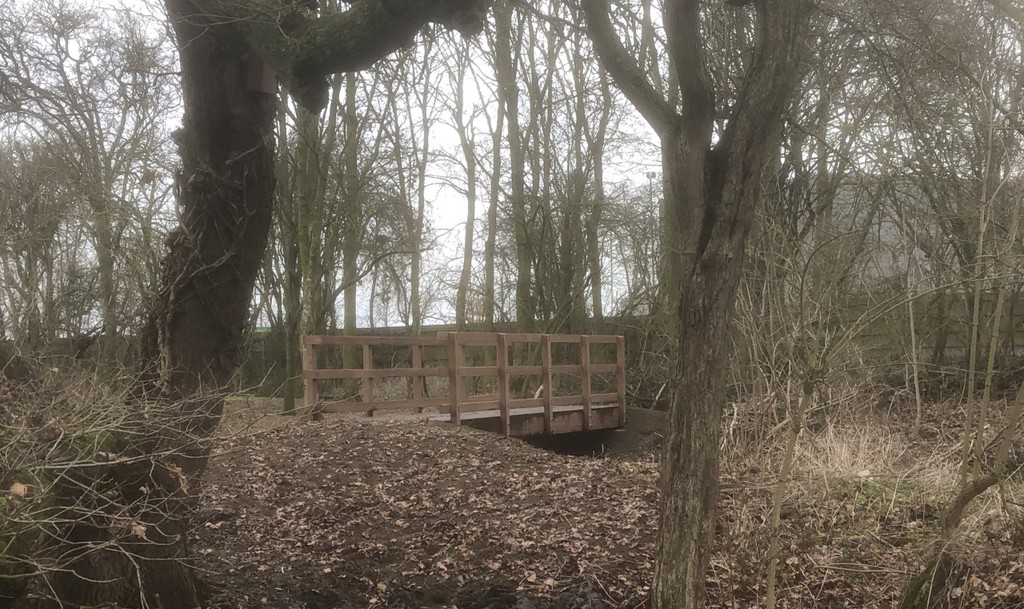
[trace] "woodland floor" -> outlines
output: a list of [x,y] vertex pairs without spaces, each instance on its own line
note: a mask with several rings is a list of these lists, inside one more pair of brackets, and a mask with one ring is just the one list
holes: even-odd
[[[645,606],[652,575],[656,517],[657,441],[665,423],[658,413],[630,413],[630,430],[611,437],[602,457],[567,456],[483,432],[420,421],[342,418],[306,423],[266,415],[274,404],[247,400],[233,404],[207,480],[203,519],[194,541],[219,607],[330,609],[360,608],[559,609],[637,608]],[[901,432],[889,417],[881,415],[807,434],[801,441],[798,470],[785,500],[779,574],[779,607],[895,607],[901,588],[933,551],[939,513],[956,471],[955,428],[928,427],[927,440]],[[726,447],[717,546],[709,581],[712,607],[747,609],[764,606],[769,515],[777,447],[763,442],[758,449]],[[978,499],[953,550],[963,566],[941,607],[1024,608],[1024,526],[1013,507],[1024,495],[1020,485]]]

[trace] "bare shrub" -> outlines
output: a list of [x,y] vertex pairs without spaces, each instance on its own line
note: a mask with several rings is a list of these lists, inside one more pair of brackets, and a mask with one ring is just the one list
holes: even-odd
[[172,518],[181,521],[180,502],[190,502],[194,496],[192,484],[170,457],[182,455],[167,451],[166,446],[190,446],[193,442],[182,442],[183,427],[177,405],[135,404],[127,393],[128,382],[115,386],[99,383],[93,375],[52,368],[38,370],[32,381],[16,385],[6,381],[0,404],[0,522],[0,607],[5,607],[27,594],[40,599],[75,598],[78,602],[147,605],[139,586],[141,564],[152,552],[148,545],[165,543],[166,532],[161,530]]

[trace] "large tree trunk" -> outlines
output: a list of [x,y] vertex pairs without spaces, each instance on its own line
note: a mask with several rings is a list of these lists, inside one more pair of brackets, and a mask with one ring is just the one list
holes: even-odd
[[[249,71],[260,62],[240,36],[227,26],[215,24],[185,0],[166,0],[166,7],[178,39],[183,78],[184,124],[176,138],[183,165],[178,179],[180,225],[168,239],[169,250],[162,267],[160,300],[155,309],[146,335],[143,356],[151,365],[139,391],[146,403],[161,402],[174,405],[168,425],[158,430],[145,448],[173,451],[142,474],[147,486],[146,508],[140,515],[148,542],[139,544],[141,585],[152,606],[189,608],[201,606],[201,592],[188,562],[186,535],[194,505],[196,483],[206,466],[210,442],[222,414],[223,391],[236,369],[252,293],[270,227],[274,185],[273,135],[275,108],[273,95],[249,89]],[[137,500],[132,493],[141,493],[132,472],[125,472],[121,490],[127,501]]]
[[[236,370],[255,281],[262,262],[272,218],[274,183],[274,127],[276,86],[267,80],[268,70],[243,34],[273,59],[302,105],[317,110],[327,102],[325,74],[360,69],[403,44],[428,20],[451,22],[473,33],[482,27],[482,11],[472,2],[407,4],[360,2],[350,10],[314,20],[303,7],[281,2],[281,21],[265,19],[247,3],[212,0],[165,0],[166,10],[177,37],[181,67],[185,124],[175,137],[183,163],[177,181],[180,226],[168,237],[168,252],[162,265],[160,293],[142,340],[144,371],[137,385],[140,431],[123,439],[131,444],[110,467],[98,466],[95,481],[106,502],[115,495],[132,517],[132,540],[118,539],[130,554],[93,552],[90,540],[106,541],[115,533],[101,517],[96,522],[69,520],[62,556],[81,556],[65,569],[54,573],[50,582],[66,604],[140,603],[139,586],[148,606],[187,609],[203,606],[202,591],[189,560],[187,537],[214,433],[222,415],[224,391]],[[96,575],[125,584],[106,588]],[[286,34],[281,31],[283,23],[297,24]],[[82,492],[69,483],[60,491]],[[267,1],[260,10],[274,8]]]
[[[695,2],[677,2],[665,13],[678,73],[697,75],[682,85],[684,112],[672,181],[682,189],[677,205],[697,208],[699,231],[679,307],[679,335],[675,377],[677,381],[662,460],[659,536],[653,594],[656,609],[698,609],[706,600],[705,578],[713,545],[719,474],[719,453],[729,342],[728,338],[743,261],[745,244],[761,195],[761,174],[771,155],[778,150],[780,117],[786,102],[797,82],[805,44],[803,34],[810,10],[806,3],[789,0],[761,0],[754,54],[729,124],[714,150],[709,148],[715,105],[700,44],[698,8]],[[681,219],[691,212],[679,208],[677,218]]]
[[183,166],[179,178],[180,225],[168,239],[169,250],[162,270],[161,301],[154,316],[153,355],[158,356],[161,395],[174,398],[188,397],[205,390],[220,390],[235,371],[242,335],[271,220],[274,179],[273,135],[275,110],[274,96],[247,88],[247,71],[260,60],[229,27],[204,23],[204,17],[185,0],[165,0],[179,41],[183,78],[184,126],[176,135]]

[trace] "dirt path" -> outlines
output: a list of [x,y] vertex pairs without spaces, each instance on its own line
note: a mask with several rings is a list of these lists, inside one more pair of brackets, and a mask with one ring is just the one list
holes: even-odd
[[[214,569],[227,575],[228,589],[245,590],[236,606],[266,603],[278,607],[317,606],[312,597],[349,599],[355,606],[449,606],[461,592],[522,589],[545,596],[558,594],[563,587],[597,576],[613,598],[642,597],[651,556],[655,468],[652,463],[625,463],[549,454],[520,442],[462,428],[401,422],[359,422],[337,419],[270,432],[244,446],[223,445],[224,457],[216,459],[208,486],[208,522],[198,542]],[[637,494],[636,481],[644,481],[647,491]]]

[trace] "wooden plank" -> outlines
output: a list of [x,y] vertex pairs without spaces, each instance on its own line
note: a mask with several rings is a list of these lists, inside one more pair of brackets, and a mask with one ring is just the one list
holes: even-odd
[[550,399],[553,406],[574,406],[582,409],[582,395],[572,395],[570,396],[554,396]]
[[[510,343],[521,342],[538,343],[542,341],[544,336],[548,336],[551,343],[577,343],[581,336],[577,334],[552,334],[530,333],[505,333],[506,339],[506,344]],[[479,346],[496,345],[499,333],[485,333],[461,332],[461,341],[466,345]]]
[[464,415],[471,412],[480,412],[493,411],[495,417],[500,417],[500,405],[499,400],[495,399],[483,401],[465,402],[460,403],[460,412]]
[[519,399],[509,399],[509,408],[513,411],[517,409],[531,407],[543,407],[544,401],[542,398],[523,398]]
[[404,400],[382,401],[367,403],[347,401],[322,402],[322,408],[324,412],[335,413],[365,413],[372,410],[384,411],[391,410],[411,410],[422,407],[445,407],[449,401],[444,397],[417,400]]
[[[369,344],[383,346],[441,346],[446,345],[448,332],[438,332],[435,337],[384,336],[378,335],[309,335],[303,337],[303,344],[330,345],[360,345]],[[460,332],[463,344],[473,346],[483,346],[496,345],[498,333],[484,332],[479,333],[469,332]],[[506,344],[520,342],[539,343],[543,335],[536,333],[506,333]],[[590,340],[591,344],[615,344],[618,337],[613,335],[591,335]],[[567,342],[578,342],[580,335],[550,335],[552,343]]]
[[582,336],[578,334],[550,334],[549,337],[549,342],[553,344],[556,343],[579,343]]
[[613,364],[591,364],[590,371],[591,369],[591,373],[616,373],[618,370],[618,364],[611,363]]
[[[459,332],[461,344],[468,346],[493,346],[497,344],[499,334],[505,334],[506,344],[519,343],[540,343],[543,336],[548,336],[551,343],[578,343],[582,335],[576,334],[557,334],[547,335],[539,333],[507,333],[485,332]],[[592,343],[613,344],[617,341],[615,335],[594,335],[590,337]],[[437,332],[438,340],[444,341],[451,332]]]
[[456,425],[460,425],[460,417],[461,377],[459,374],[459,359],[458,354],[460,350],[459,337],[458,333],[453,332],[447,334],[448,356],[449,388],[449,409],[450,421]]
[[[346,411],[358,412],[373,409],[379,410],[409,408],[414,408],[420,405],[426,406],[449,405],[449,397],[430,397],[419,400],[412,399],[402,400],[381,400],[369,403],[344,401],[331,403],[349,404],[353,406]],[[459,405],[460,412],[478,412],[490,409],[494,410],[494,418],[501,418],[501,397],[488,396],[469,397],[470,401],[460,400]],[[508,399],[508,409],[512,417],[517,416],[522,409],[535,408],[543,414],[545,401],[543,397],[534,398]],[[583,395],[559,395],[550,397],[552,408],[556,411],[560,408],[572,408],[583,409]],[[618,408],[618,393],[593,393],[591,397],[591,409],[606,408]]]
[[553,384],[551,369],[551,344],[549,335],[543,335],[541,339],[541,352],[543,372],[542,374],[544,409],[545,409],[544,430],[545,434],[550,434],[552,425],[553,415],[552,406]]
[[[508,405],[511,415],[515,416],[517,410],[537,407],[543,409],[545,402],[545,398],[521,398],[517,399],[508,399]],[[601,407],[618,407],[618,393],[608,393],[606,394],[592,394],[591,398],[593,410]],[[582,396],[575,395],[573,396],[553,396],[550,403],[554,407],[575,407],[582,410]]]
[[583,428],[588,432],[591,428],[591,376],[590,353],[590,336],[581,336],[580,341],[581,377],[581,394],[583,409]]
[[315,379],[306,377],[307,372],[316,373],[317,363],[315,345],[309,345],[304,345],[302,356],[303,360],[304,410],[304,416],[311,417],[315,415],[317,409],[316,405],[319,400],[317,385]]
[[602,429],[612,429],[621,428],[618,421],[619,419],[617,408],[603,408],[599,409],[595,408],[592,414],[594,419],[591,426],[591,430]]
[[509,333],[507,336],[507,340],[511,343],[538,343],[543,340],[544,334],[536,333]]
[[509,395],[508,366],[508,349],[507,338],[505,334],[498,334],[497,341],[497,357],[498,379],[499,405],[499,413],[501,420],[502,432],[506,437],[510,435]]
[[582,371],[581,365],[577,364],[565,364],[561,365],[553,365],[549,367],[549,371],[553,374],[572,374],[579,375]]
[[[526,416],[537,415],[543,418],[544,412],[543,404],[524,408],[509,409],[512,418]],[[462,412],[462,420],[491,418],[500,419],[497,410],[490,411],[476,411],[472,413]],[[608,404],[595,404],[592,409],[593,413],[606,412],[617,418],[618,405],[614,403]],[[556,416],[560,413],[573,412],[582,412],[582,407],[577,403],[576,405],[557,405],[553,407],[553,411]],[[434,421],[449,421],[449,416],[445,411],[427,415],[428,419]],[[543,402],[539,398],[535,402]]]
[[[481,346],[491,346],[497,344],[497,333],[484,333],[460,332],[460,343],[465,346],[472,346],[476,347]],[[443,333],[446,335],[451,333]]]
[[365,379],[399,378],[403,377],[408,378],[439,377],[447,376],[447,368],[442,367],[418,368],[389,368],[364,370],[366,369],[320,369],[309,371],[304,371],[303,378],[309,378],[321,380],[330,379],[350,379],[354,378]]
[[345,336],[324,335],[320,336],[303,336],[303,344],[328,345],[367,345],[390,346],[433,346],[444,345],[445,341],[432,337],[407,337],[385,336]]
[[472,377],[497,376],[499,370],[498,366],[462,366],[460,369],[460,375],[464,377]]
[[[463,336],[464,344],[475,346],[483,346],[496,345],[498,333],[459,333]],[[506,343],[523,342],[540,342],[542,334],[534,333],[506,333]]]
[[490,401],[495,402],[499,399],[497,394],[476,394],[469,396],[465,397],[464,402],[483,402]]
[[531,375],[542,375],[544,371],[543,366],[530,366],[523,365],[519,366],[509,366],[506,372],[510,375],[518,376]]
[[623,336],[618,336],[616,342],[616,359],[617,369],[616,373],[617,379],[617,391],[619,399],[619,427],[625,427],[626,405],[626,388],[625,365],[625,344]]
[[470,384],[464,380],[468,375],[462,373],[467,368],[465,356],[465,346],[462,341],[463,333],[458,334],[456,351],[457,357],[457,366],[459,378],[459,401],[460,405],[467,401],[469,393]]

